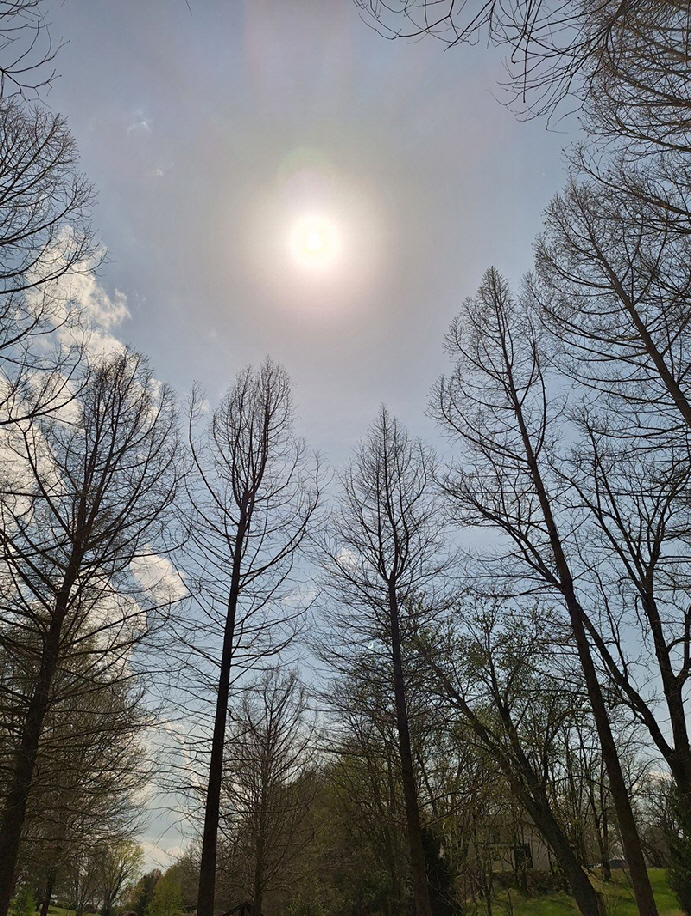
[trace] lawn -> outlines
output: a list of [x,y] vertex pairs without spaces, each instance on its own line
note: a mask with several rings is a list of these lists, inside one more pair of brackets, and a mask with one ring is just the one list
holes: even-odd
[[[497,902],[497,914],[502,912],[508,916],[575,916],[578,911],[573,899],[563,893],[559,893],[528,897],[514,891],[502,893]],[[628,876],[623,872],[615,872],[611,884],[604,884],[596,879],[596,883],[603,893],[609,916],[637,916],[637,910]],[[674,896],[666,883],[665,869],[650,869],[649,873],[660,916],[683,916]]]
[[[505,890],[493,902],[494,916],[578,916],[578,910],[572,898],[564,893],[558,893],[527,897],[512,889],[509,895]],[[609,884],[604,884],[596,878],[594,883],[603,891],[609,916],[638,916],[629,879],[625,872],[613,872],[613,881]],[[660,916],[683,916],[674,896],[668,886],[664,869],[650,869],[649,873]],[[75,916],[75,911],[51,905],[48,912],[49,916]],[[478,907],[478,916],[483,916],[486,912],[485,907]]]

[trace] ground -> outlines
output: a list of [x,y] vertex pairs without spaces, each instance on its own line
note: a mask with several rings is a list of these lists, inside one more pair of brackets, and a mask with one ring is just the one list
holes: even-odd
[[[527,897],[514,890],[509,893],[505,891],[501,893],[493,903],[493,916],[577,916],[578,911],[571,897],[563,893]],[[638,916],[630,883],[625,872],[614,872],[612,884],[604,884],[597,882],[604,894],[609,916]],[[649,873],[660,916],[683,916],[674,896],[666,883],[665,869],[650,869]],[[49,907],[49,916],[74,916],[74,911],[53,906]],[[484,908],[477,912],[487,912]]]
[[[496,907],[496,916],[535,916],[575,916],[578,911],[573,899],[563,893],[526,897],[516,891],[511,891],[510,896],[504,891]],[[630,883],[625,872],[616,872],[613,876],[613,882],[608,885],[597,882],[603,890],[609,916],[638,916]],[[666,883],[665,869],[650,869],[649,873],[660,916],[683,916],[674,896]]]

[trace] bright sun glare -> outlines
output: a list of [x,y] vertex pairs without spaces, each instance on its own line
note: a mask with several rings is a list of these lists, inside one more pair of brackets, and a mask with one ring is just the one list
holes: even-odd
[[341,244],[340,235],[335,225],[326,218],[319,216],[305,216],[294,224],[290,233],[289,242],[290,253],[294,261],[298,266],[307,268],[322,269],[330,267],[337,259]]

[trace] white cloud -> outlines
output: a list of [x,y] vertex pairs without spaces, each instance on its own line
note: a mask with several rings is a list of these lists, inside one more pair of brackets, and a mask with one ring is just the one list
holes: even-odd
[[188,593],[181,574],[172,564],[168,558],[153,554],[148,556],[138,557],[133,560],[130,567],[135,578],[140,586],[148,591],[156,602],[165,603],[182,599]]
[[167,869],[178,858],[184,853],[184,847],[180,845],[175,845],[165,846],[159,845],[155,842],[143,841],[140,844],[144,852],[144,871],[148,871],[154,868]]
[[[95,269],[105,256],[107,250],[102,246],[90,260],[80,262],[53,282],[35,287],[27,292],[27,304],[38,314],[49,315],[57,333],[60,344],[65,347],[81,345],[93,356],[103,356],[120,352],[124,345],[115,335],[115,331],[130,315],[125,294],[117,288],[111,296],[98,280]],[[52,269],[56,269],[56,262],[70,250],[69,237],[72,231],[67,225],[61,232],[47,260]]]
[[153,129],[153,122],[150,118],[146,117],[141,110],[137,110],[134,114],[132,119],[127,127],[127,134],[139,131],[143,131],[147,133],[151,133]]

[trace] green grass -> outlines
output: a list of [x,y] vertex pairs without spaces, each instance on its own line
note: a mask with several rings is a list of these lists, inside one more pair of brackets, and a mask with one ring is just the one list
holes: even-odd
[[[577,916],[578,910],[572,898],[564,893],[555,893],[528,897],[512,889],[511,893],[505,891],[500,894],[495,902],[495,916],[564,916]],[[614,872],[612,883],[605,884],[595,876],[594,883],[603,893],[609,916],[638,916],[630,881],[624,872]],[[660,916],[683,916],[677,904],[675,896],[668,887],[664,869],[650,869],[649,874]]]
[[[510,904],[508,891],[503,891],[493,902],[494,916],[578,916],[578,910],[572,898],[564,893],[557,893],[538,895],[527,897],[515,890],[510,890]],[[611,884],[605,884],[596,876],[593,881],[598,890],[602,890],[606,903],[609,916],[638,916],[629,879],[624,872],[615,870]],[[649,874],[660,916],[684,916],[678,906],[674,895],[668,886],[664,869],[650,869]],[[50,916],[75,916],[75,911],[51,905],[48,912]],[[477,916],[484,916],[486,909],[480,905]]]

